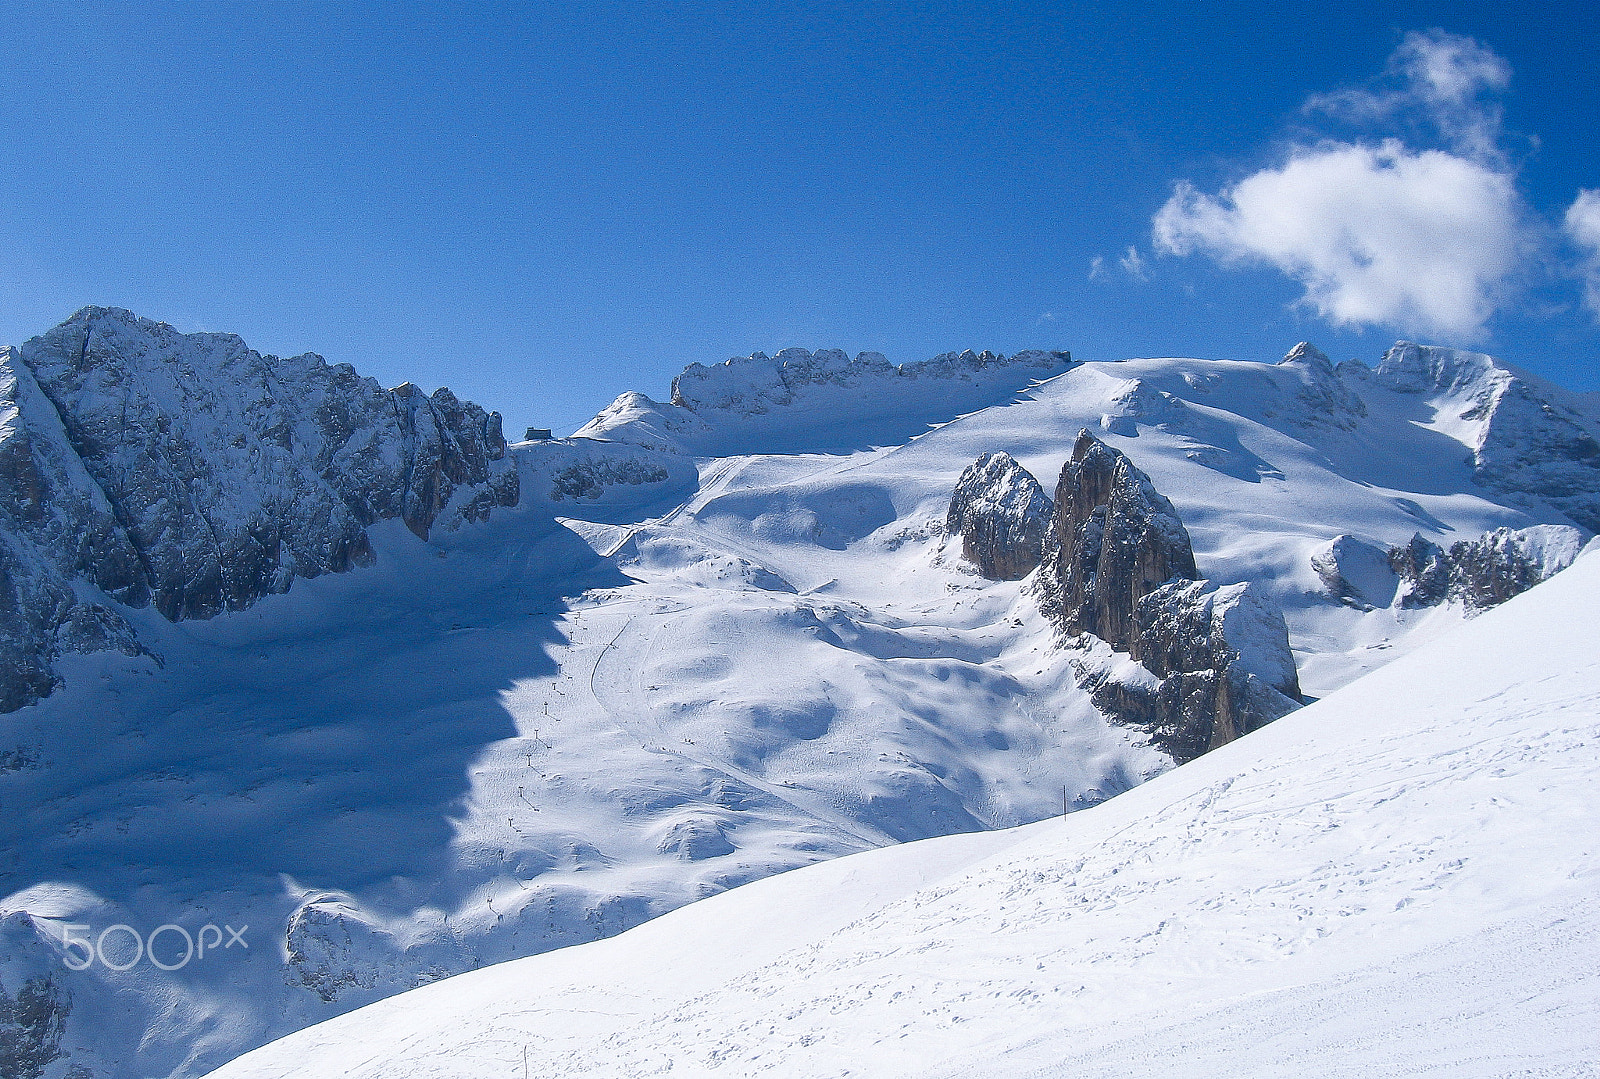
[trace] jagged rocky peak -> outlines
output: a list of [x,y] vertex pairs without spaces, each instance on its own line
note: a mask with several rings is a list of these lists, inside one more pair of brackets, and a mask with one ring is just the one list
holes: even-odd
[[977,566],[979,573],[992,580],[1018,580],[1030,574],[1041,562],[1046,534],[1049,530],[1053,504],[1035,477],[1005,452],[984,453],[964,470],[956,485],[946,518],[946,534],[961,534],[965,559]]
[[364,528],[375,521],[399,517],[419,538],[518,502],[518,478],[501,431],[500,417],[441,389],[430,396],[408,383],[392,391],[311,353],[285,359],[257,353],[231,334],[187,334],[120,309],[89,307],[18,349],[0,350],[0,471],[8,481],[0,491],[0,525],[7,532],[0,603],[0,650],[32,658],[7,672],[0,703],[15,708],[55,683],[51,662],[64,651],[137,648],[123,620],[79,585],[131,606],[151,604],[173,621],[244,608],[265,594],[286,592],[293,579],[349,569],[373,559]]
[[1488,355],[1446,347],[1423,345],[1406,341],[1399,341],[1386,352],[1374,374],[1375,380],[1387,388],[1405,393],[1430,393],[1480,389],[1485,379],[1498,373],[1509,375],[1510,371]]
[[1485,610],[1521,593],[1570,565],[1584,547],[1584,535],[1575,528],[1557,525],[1543,525],[1522,529],[1498,528],[1475,540],[1458,541],[1446,549],[1416,533],[1407,545],[1391,548],[1386,561],[1397,578],[1399,602],[1405,607],[1431,606],[1450,601],[1461,602],[1470,613]]
[[1303,341],[1296,344],[1284,357],[1281,363],[1285,365],[1301,366],[1330,373],[1334,372],[1334,366],[1328,356],[1310,342]]
[[1060,475],[1055,494],[1055,510],[1043,572],[1037,587],[1044,605],[1067,634],[1092,633],[1119,650],[1127,650],[1134,633],[1133,611],[1141,598],[1171,579],[1195,579],[1198,575],[1189,536],[1170,501],[1156,491],[1149,478],[1124,455],[1083,428]]
[[1328,356],[1309,342],[1300,342],[1289,351],[1278,366],[1295,370],[1299,374],[1301,385],[1295,395],[1294,421],[1304,427],[1330,427],[1353,431],[1359,421],[1367,416],[1367,409],[1360,397],[1348,387]]
[[1453,432],[1471,450],[1475,481],[1525,507],[1542,501],[1592,533],[1600,530],[1600,421],[1591,405],[1580,397],[1484,354],[1401,341],[1388,351],[1373,377],[1379,385],[1398,392],[1422,395],[1434,406],[1442,429]]

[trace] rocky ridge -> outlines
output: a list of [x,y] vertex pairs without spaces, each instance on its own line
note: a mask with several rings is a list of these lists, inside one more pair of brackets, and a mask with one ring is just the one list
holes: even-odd
[[1070,353],[1028,349],[1009,357],[986,350],[944,353],[926,361],[893,365],[879,352],[861,352],[852,360],[843,350],[787,348],[770,357],[759,351],[747,357],[736,357],[715,366],[691,363],[672,381],[671,403],[698,413],[709,411],[736,411],[757,414],[793,404],[806,387],[828,385],[851,387],[874,377],[901,380],[956,379],[1004,367],[1056,371],[1071,363]]
[[1389,607],[1416,608],[1456,602],[1472,615],[1518,595],[1570,565],[1584,547],[1585,535],[1573,526],[1539,525],[1521,529],[1497,528],[1471,540],[1460,540],[1446,547],[1417,533],[1407,543],[1386,548],[1348,535],[1339,535],[1313,552],[1310,562],[1330,596],[1361,611]]
[[1547,525],[1521,529],[1498,528],[1474,540],[1459,541],[1445,548],[1416,533],[1408,544],[1390,549],[1386,560],[1398,579],[1397,599],[1402,607],[1432,606],[1451,601],[1461,602],[1469,612],[1479,612],[1518,595],[1570,565],[1583,548],[1583,536],[1574,528]]
[[893,365],[879,352],[861,352],[853,359],[840,349],[785,348],[771,357],[761,351],[714,365],[690,364],[673,380],[669,402],[663,403],[637,392],[624,393],[573,436],[632,443],[663,451],[712,456],[773,451],[792,431],[807,431],[806,450],[815,451],[818,432],[832,430],[831,437],[845,443],[897,444],[926,431],[928,426],[1011,396],[1035,382],[1074,367],[1070,352],[1026,350],[1007,356],[984,350],[945,353],[925,361]]
[[117,606],[152,606],[170,621],[209,617],[288,590],[293,580],[368,564],[374,556],[364,531],[373,522],[397,517],[420,538],[518,503],[518,478],[500,429],[500,417],[441,389],[429,396],[408,383],[392,390],[313,354],[284,359],[257,353],[233,334],[186,334],[120,309],[90,307],[20,348],[0,349],[0,655],[8,661],[0,686],[0,711],[38,700],[60,679],[52,665],[63,654],[112,648],[132,654],[140,646]]

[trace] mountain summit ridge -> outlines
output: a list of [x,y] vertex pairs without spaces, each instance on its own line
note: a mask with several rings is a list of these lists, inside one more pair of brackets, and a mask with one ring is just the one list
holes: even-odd
[[[10,596],[0,598],[0,611],[10,612],[4,646],[17,659],[0,682],[0,709],[29,702],[57,680],[43,657],[58,626],[106,624],[105,641],[121,649],[132,631],[110,605],[77,599],[72,582],[84,578],[115,601],[135,608],[151,605],[170,621],[210,617],[288,590],[294,580],[369,564],[374,556],[364,529],[377,521],[399,517],[420,539],[518,502],[518,477],[500,431],[500,417],[441,389],[429,398],[408,383],[390,391],[312,353],[286,358],[261,355],[232,334],[187,334],[116,308],[86,307],[42,336],[0,352],[0,391],[6,405],[0,428],[0,466],[11,481],[0,497],[0,514],[13,541],[6,553]],[[69,651],[92,647],[95,635],[73,630],[61,646]],[[43,621],[25,615],[50,609]]]

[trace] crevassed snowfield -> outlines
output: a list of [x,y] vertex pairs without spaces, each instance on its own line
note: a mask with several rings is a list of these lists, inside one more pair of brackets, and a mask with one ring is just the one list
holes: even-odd
[[[242,612],[172,625],[147,610],[127,614],[166,665],[116,656],[80,658],[60,693],[0,720],[6,744],[28,747],[34,763],[0,774],[0,797],[30,810],[0,817],[0,959],[61,977],[63,926],[249,924],[253,945],[168,974],[149,967],[76,973],[63,1062],[110,1076],[196,1075],[284,1033],[452,973],[616,934],[684,904],[794,868],[896,842],[1020,825],[1100,802],[1170,768],[1172,762],[1095,712],[1022,584],[979,579],[938,530],[959,472],[983,451],[1008,450],[1051,487],[1080,427],[1091,427],[1132,458],[1176,505],[1193,539],[1200,572],[1222,583],[1253,580],[1284,607],[1305,692],[1321,697],[1462,622],[1459,608],[1358,610],[1327,595],[1308,559],[1333,536],[1349,532],[1378,545],[1405,542],[1417,530],[1441,542],[1566,518],[1549,504],[1479,487],[1467,458],[1480,431],[1461,418],[1498,375],[1487,367],[1410,392],[1290,364],[1164,359],[1085,364],[1037,383],[1017,370],[901,401],[905,378],[802,397],[778,409],[780,452],[762,450],[761,414],[720,416],[721,429],[681,433],[682,455],[649,447],[681,436],[640,430],[665,407],[607,410],[584,439],[516,447],[524,504],[424,544],[394,522],[371,529],[377,567],[305,581]],[[646,485],[613,484],[601,499],[551,499],[554,479],[572,464],[666,476]],[[934,854],[903,853],[939,876],[998,841],[978,835]],[[830,883],[793,928],[852,914]],[[1178,854],[1187,822],[1181,805],[1158,824]],[[672,986],[702,985],[688,957],[660,977]],[[840,401],[877,400],[875,416],[841,423]]]
[[1553,580],[1273,725],[1093,809],[1009,831],[933,839],[798,870],[689,906],[615,938],[467,974],[364,1008],[247,1055],[216,1073],[219,1079],[310,1077],[761,1075],[782,1076],[1594,1076],[1600,1052],[1600,831],[1600,555],[1590,554]]

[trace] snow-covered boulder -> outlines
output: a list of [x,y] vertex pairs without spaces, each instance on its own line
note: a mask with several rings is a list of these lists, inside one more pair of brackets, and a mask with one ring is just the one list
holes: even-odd
[[1310,563],[1330,595],[1348,605],[1363,610],[1388,607],[1394,601],[1399,579],[1390,563],[1389,550],[1344,533],[1319,547],[1311,554]]
[[1408,544],[1389,550],[1388,563],[1400,581],[1399,596],[1402,607],[1430,606],[1454,600],[1461,603],[1472,613],[1492,607],[1532,587],[1572,564],[1584,546],[1583,534],[1570,526],[1543,525],[1522,529],[1496,528],[1476,540],[1459,541],[1446,549],[1416,533]]
[[1127,650],[1135,631],[1133,615],[1140,598],[1174,578],[1189,580],[1198,577],[1189,536],[1170,501],[1156,491],[1149,478],[1123,455],[1083,428],[1060,475],[1055,494],[1055,512],[1044,561],[1033,590],[1043,606],[1066,634],[1092,633],[1119,650]]
[[964,470],[955,487],[944,528],[948,535],[961,534],[964,558],[976,565],[981,575],[992,580],[1019,580],[1039,566],[1054,504],[1034,477],[1006,452],[985,453]]

